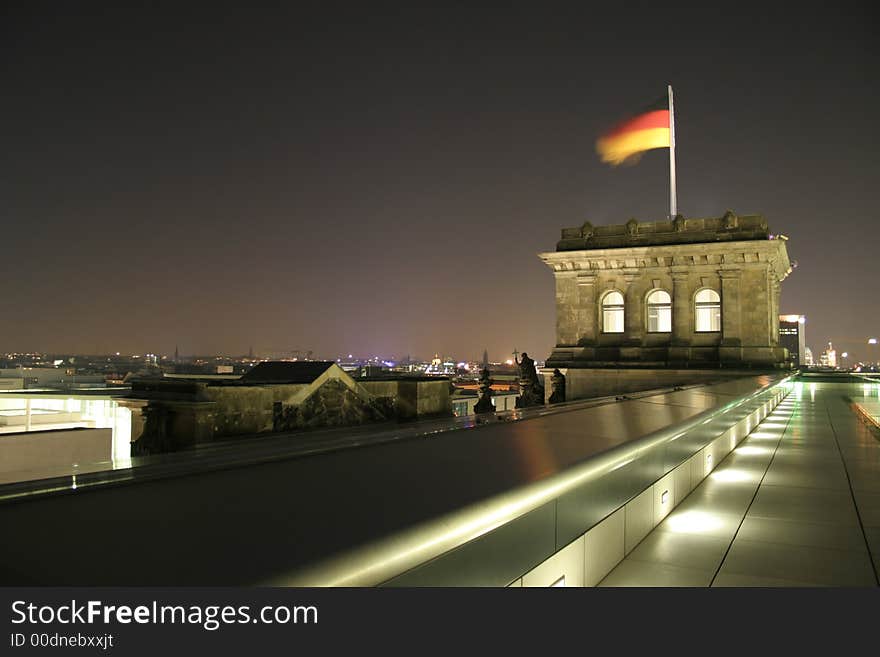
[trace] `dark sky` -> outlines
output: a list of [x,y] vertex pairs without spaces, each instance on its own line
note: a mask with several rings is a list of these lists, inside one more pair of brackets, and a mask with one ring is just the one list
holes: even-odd
[[202,353],[301,349],[332,358],[342,353],[479,357],[486,346],[492,359],[504,359],[515,348],[543,359],[554,343],[553,277],[535,253],[553,249],[563,226],[664,218],[667,208],[668,152],[653,150],[635,167],[612,169],[600,163],[593,144],[603,129],[675,86],[679,209],[687,216],[718,216],[726,210],[765,214],[773,231],[789,234],[789,254],[800,265],[783,285],[782,311],[807,314],[807,343],[818,353],[829,338],[858,357],[868,336],[880,334],[878,234],[878,112],[880,97],[877,21],[868,4],[790,5],[704,3],[701,9],[676,9],[663,2],[631,3],[597,12],[580,3],[568,8],[533,1],[520,10],[480,10],[468,3],[445,3],[434,9],[287,3],[287,10],[182,10],[178,4],[84,10],[82,3],[25,4],[0,16],[0,225],[2,229],[0,350],[161,352]]

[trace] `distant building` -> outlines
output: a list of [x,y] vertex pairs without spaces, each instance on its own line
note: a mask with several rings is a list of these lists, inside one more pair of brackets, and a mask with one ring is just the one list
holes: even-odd
[[30,367],[19,367],[15,368],[0,369],[0,379],[17,379],[21,382],[10,385],[0,385],[0,389],[7,388],[46,388],[68,390],[76,389],[104,387],[105,377],[99,374],[91,375],[76,374],[76,370],[72,368]]
[[368,363],[359,368],[360,377],[377,377],[390,372],[390,368],[382,364]]
[[448,356],[442,359],[437,355],[435,355],[430,364],[426,369],[424,373],[427,375],[442,376],[455,376],[456,372],[456,364],[455,360]]
[[814,365],[814,359],[812,351],[809,347],[805,347],[804,352],[804,366],[810,367]]
[[788,349],[789,361],[794,368],[796,368],[807,365],[806,361],[805,330],[805,316],[796,314],[779,315],[779,345]]
[[837,368],[837,360],[836,351],[830,341],[827,347],[820,356],[819,365],[824,367]]

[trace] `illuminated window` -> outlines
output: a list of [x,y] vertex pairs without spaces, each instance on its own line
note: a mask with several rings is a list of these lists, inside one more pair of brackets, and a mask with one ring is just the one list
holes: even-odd
[[602,330],[605,333],[623,333],[624,329],[624,300],[622,294],[616,291],[611,291],[604,296],[602,302],[602,311],[603,315]]
[[719,294],[713,290],[709,289],[703,289],[696,294],[695,301],[695,331],[700,332],[721,332],[721,306]]
[[653,333],[660,333],[671,332],[671,316],[672,312],[670,295],[666,292],[662,290],[655,290],[648,295],[647,300],[647,331]]

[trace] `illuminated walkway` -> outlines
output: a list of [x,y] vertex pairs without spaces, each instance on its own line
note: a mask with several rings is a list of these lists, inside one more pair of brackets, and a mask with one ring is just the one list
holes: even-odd
[[789,397],[599,584],[602,586],[876,586],[880,554],[880,440],[854,412],[852,403],[877,404],[880,388],[877,384],[799,383]]

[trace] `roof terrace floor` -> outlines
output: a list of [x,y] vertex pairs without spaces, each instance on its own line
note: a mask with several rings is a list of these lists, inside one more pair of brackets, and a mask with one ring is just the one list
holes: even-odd
[[880,443],[877,430],[858,414],[856,406],[876,408],[880,399],[880,384],[798,382],[790,395],[652,532],[601,582],[599,586],[689,587],[720,586],[771,587],[877,586],[880,561]]

